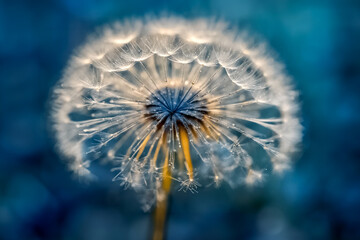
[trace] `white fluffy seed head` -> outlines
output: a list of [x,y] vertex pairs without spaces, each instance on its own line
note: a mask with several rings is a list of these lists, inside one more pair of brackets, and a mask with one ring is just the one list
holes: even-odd
[[[244,183],[251,185],[263,180],[263,172],[281,172],[291,167],[291,155],[295,152],[300,141],[302,128],[297,117],[298,112],[297,93],[293,88],[288,77],[283,73],[282,66],[268,55],[263,44],[252,45],[249,40],[233,32],[222,22],[210,22],[204,19],[188,20],[177,18],[166,18],[150,21],[130,21],[116,24],[103,30],[102,34],[86,43],[70,61],[63,77],[55,90],[52,115],[59,149],[69,160],[69,168],[79,175],[91,175],[89,168],[94,160],[102,159],[118,165],[114,170],[119,172],[114,179],[121,181],[124,186],[156,194],[157,186],[163,176],[164,162],[167,157],[173,179],[180,183],[180,188],[194,190],[198,184],[207,185],[206,181],[218,183],[226,182],[233,186]],[[189,142],[195,178],[189,178],[190,168],[184,157],[181,140],[181,129],[185,129]]]

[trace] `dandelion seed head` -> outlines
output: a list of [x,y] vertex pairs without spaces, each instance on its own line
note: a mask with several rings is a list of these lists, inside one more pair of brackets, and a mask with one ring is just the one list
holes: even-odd
[[302,129],[298,117],[297,92],[293,89],[290,79],[284,74],[282,65],[276,62],[267,52],[264,44],[255,44],[244,35],[232,32],[225,23],[205,20],[187,20],[179,18],[166,18],[150,21],[129,21],[108,27],[98,36],[91,38],[70,61],[62,79],[55,89],[52,115],[59,150],[68,160],[70,169],[80,176],[92,175],[89,168],[97,159],[112,163],[116,167],[112,170],[117,173],[114,179],[120,181],[121,185],[146,194],[144,205],[148,209],[156,197],[160,197],[159,182],[170,177],[178,185],[178,189],[196,192],[199,186],[218,185],[225,182],[235,187],[241,184],[253,185],[264,180],[264,173],[285,171],[291,167],[291,155],[297,151]]

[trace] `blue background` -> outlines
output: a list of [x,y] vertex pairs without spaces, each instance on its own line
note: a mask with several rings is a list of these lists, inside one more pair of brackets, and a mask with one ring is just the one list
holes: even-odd
[[305,128],[302,154],[295,164],[293,170],[282,177],[270,176],[261,187],[232,189],[225,185],[221,189],[201,188],[197,194],[176,192],[171,199],[167,236],[170,239],[360,239],[360,33],[360,1],[293,1],[278,0],[268,1],[248,0],[244,1],[228,0],[139,1],[97,0],[47,0],[29,1],[0,1],[0,239],[8,240],[19,239],[27,240],[50,239],[83,240],[148,239],[151,232],[151,215],[142,211],[134,193],[120,188],[118,182],[99,182],[85,184],[74,179],[54,151],[54,143],[48,123],[48,100],[51,89],[60,78],[67,61],[75,48],[82,44],[88,35],[101,25],[129,17],[142,17],[149,13],[155,16],[164,13],[176,14],[185,17],[219,17],[242,29],[249,29],[268,41],[269,45],[278,53],[278,58],[286,64],[287,68],[301,94],[303,124]]

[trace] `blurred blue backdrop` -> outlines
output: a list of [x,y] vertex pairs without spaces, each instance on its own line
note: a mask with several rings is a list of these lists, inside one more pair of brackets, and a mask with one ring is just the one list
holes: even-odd
[[146,14],[170,13],[186,17],[219,17],[242,29],[249,29],[268,41],[269,45],[278,53],[278,58],[286,64],[287,68],[301,94],[303,124],[305,128],[302,155],[292,170],[283,177],[270,176],[261,187],[232,189],[224,185],[221,189],[201,188],[198,194],[178,192],[172,196],[167,235],[168,239],[253,239],[257,240],[280,239],[360,239],[360,26],[360,1],[306,1],[210,0],[156,1],[134,0],[129,1],[107,0],[18,0],[0,1],[0,239],[9,240],[72,239],[76,240],[149,239],[151,224],[151,215],[142,211],[133,192],[122,190],[117,182],[84,184],[72,178],[66,167],[54,151],[54,144],[48,124],[48,99],[51,88],[62,75],[62,70],[74,49],[83,43],[87,35],[101,25],[129,17],[142,17]]

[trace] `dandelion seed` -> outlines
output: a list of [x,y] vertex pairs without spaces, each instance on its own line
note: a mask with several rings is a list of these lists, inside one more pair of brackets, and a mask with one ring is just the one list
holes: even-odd
[[[282,71],[282,67],[266,54],[263,45],[253,45],[245,38],[232,33],[224,23],[210,24],[205,20],[188,21],[183,19],[172,18],[145,22],[129,22],[106,29],[103,35],[85,45],[70,62],[61,82],[55,90],[54,110],[52,114],[60,151],[69,158],[70,168],[79,175],[90,175],[91,171],[87,169],[94,160],[102,159],[116,164],[114,180],[119,180],[124,187],[131,188],[147,196],[143,202],[146,210],[157,201],[156,216],[158,224],[162,229],[166,208],[166,198],[172,188],[196,192],[198,186],[218,185],[225,182],[233,186],[244,184],[251,185],[263,180],[263,172],[280,172],[290,167],[290,158],[301,138],[301,126],[297,117],[298,106],[296,101],[297,93],[292,87],[288,78]],[[155,230],[154,238],[161,238],[161,230]]]

